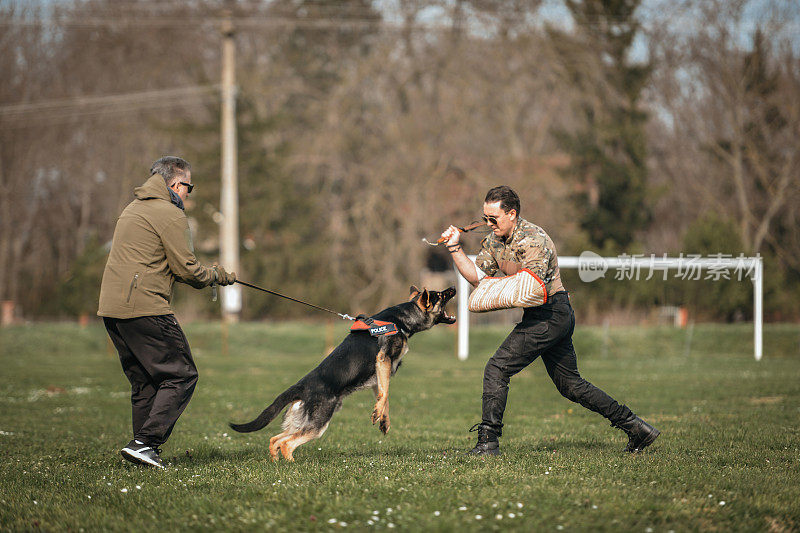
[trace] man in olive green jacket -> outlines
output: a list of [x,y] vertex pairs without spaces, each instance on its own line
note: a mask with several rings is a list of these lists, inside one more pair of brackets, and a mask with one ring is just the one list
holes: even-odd
[[194,254],[187,217],[183,210],[183,202],[193,188],[190,163],[178,157],[164,157],[152,164],[150,178],[134,191],[136,199],[124,209],[117,222],[100,292],[98,316],[103,317],[106,328],[119,354],[123,370],[131,384],[133,439],[121,451],[123,457],[134,463],[162,467],[158,446],[166,442],[175,424],[191,398],[198,376],[186,338],[175,317],[170,304],[175,280],[200,288],[214,284],[227,285],[235,282],[235,275],[218,266],[206,267],[200,264]]

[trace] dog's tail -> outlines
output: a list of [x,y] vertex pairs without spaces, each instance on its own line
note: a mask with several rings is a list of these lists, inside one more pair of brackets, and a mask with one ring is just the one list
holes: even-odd
[[301,386],[294,385],[282,393],[256,418],[251,422],[240,424],[229,423],[229,426],[235,431],[244,433],[256,431],[261,429],[268,425],[282,410],[286,405],[293,401],[300,399]]

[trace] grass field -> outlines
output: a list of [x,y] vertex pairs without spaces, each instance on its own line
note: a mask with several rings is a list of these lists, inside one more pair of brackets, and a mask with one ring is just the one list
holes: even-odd
[[[455,329],[440,327],[412,338],[410,352],[390,387],[391,432],[385,437],[370,422],[372,392],[362,391],[348,398],[323,438],[296,450],[296,463],[270,462],[266,445],[278,422],[255,434],[232,434],[225,423],[248,420],[323,357],[327,327],[296,324],[242,324],[231,327],[225,343],[219,324],[196,323],[185,327],[201,374],[195,395],[163,452],[171,466],[165,471],[144,470],[124,463],[117,450],[130,439],[128,386],[101,326],[81,328],[67,324],[25,326],[0,329],[0,530],[275,530],[292,531],[343,529],[578,531],[797,531],[800,525],[800,332],[797,326],[774,325],[766,327],[764,360],[753,361],[751,325],[697,326],[687,354],[686,332],[669,328],[613,328],[605,350],[601,329],[579,328],[574,336],[582,374],[662,430],[662,435],[646,453],[633,457],[620,452],[627,439],[598,416],[558,396],[539,360],[512,380],[502,457],[487,460],[460,455],[475,443],[467,428],[479,420],[482,368],[508,329],[473,329],[471,359],[460,363],[454,356]],[[337,342],[345,333],[345,323],[332,325]]]

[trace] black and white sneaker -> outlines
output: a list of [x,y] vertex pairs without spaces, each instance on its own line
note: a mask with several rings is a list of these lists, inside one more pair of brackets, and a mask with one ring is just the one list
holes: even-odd
[[160,451],[156,448],[147,445],[138,440],[131,440],[125,447],[120,450],[121,455],[127,460],[133,463],[150,466],[158,468],[165,468],[159,455]]

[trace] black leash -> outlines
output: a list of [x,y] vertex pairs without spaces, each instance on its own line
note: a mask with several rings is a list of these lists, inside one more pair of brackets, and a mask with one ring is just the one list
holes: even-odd
[[300,300],[281,294],[277,292],[254,285],[237,279],[235,282],[248,287],[274,295],[292,301],[329,313],[334,314],[345,320],[356,320],[356,318],[349,315],[336,312],[326,308],[322,307]]

